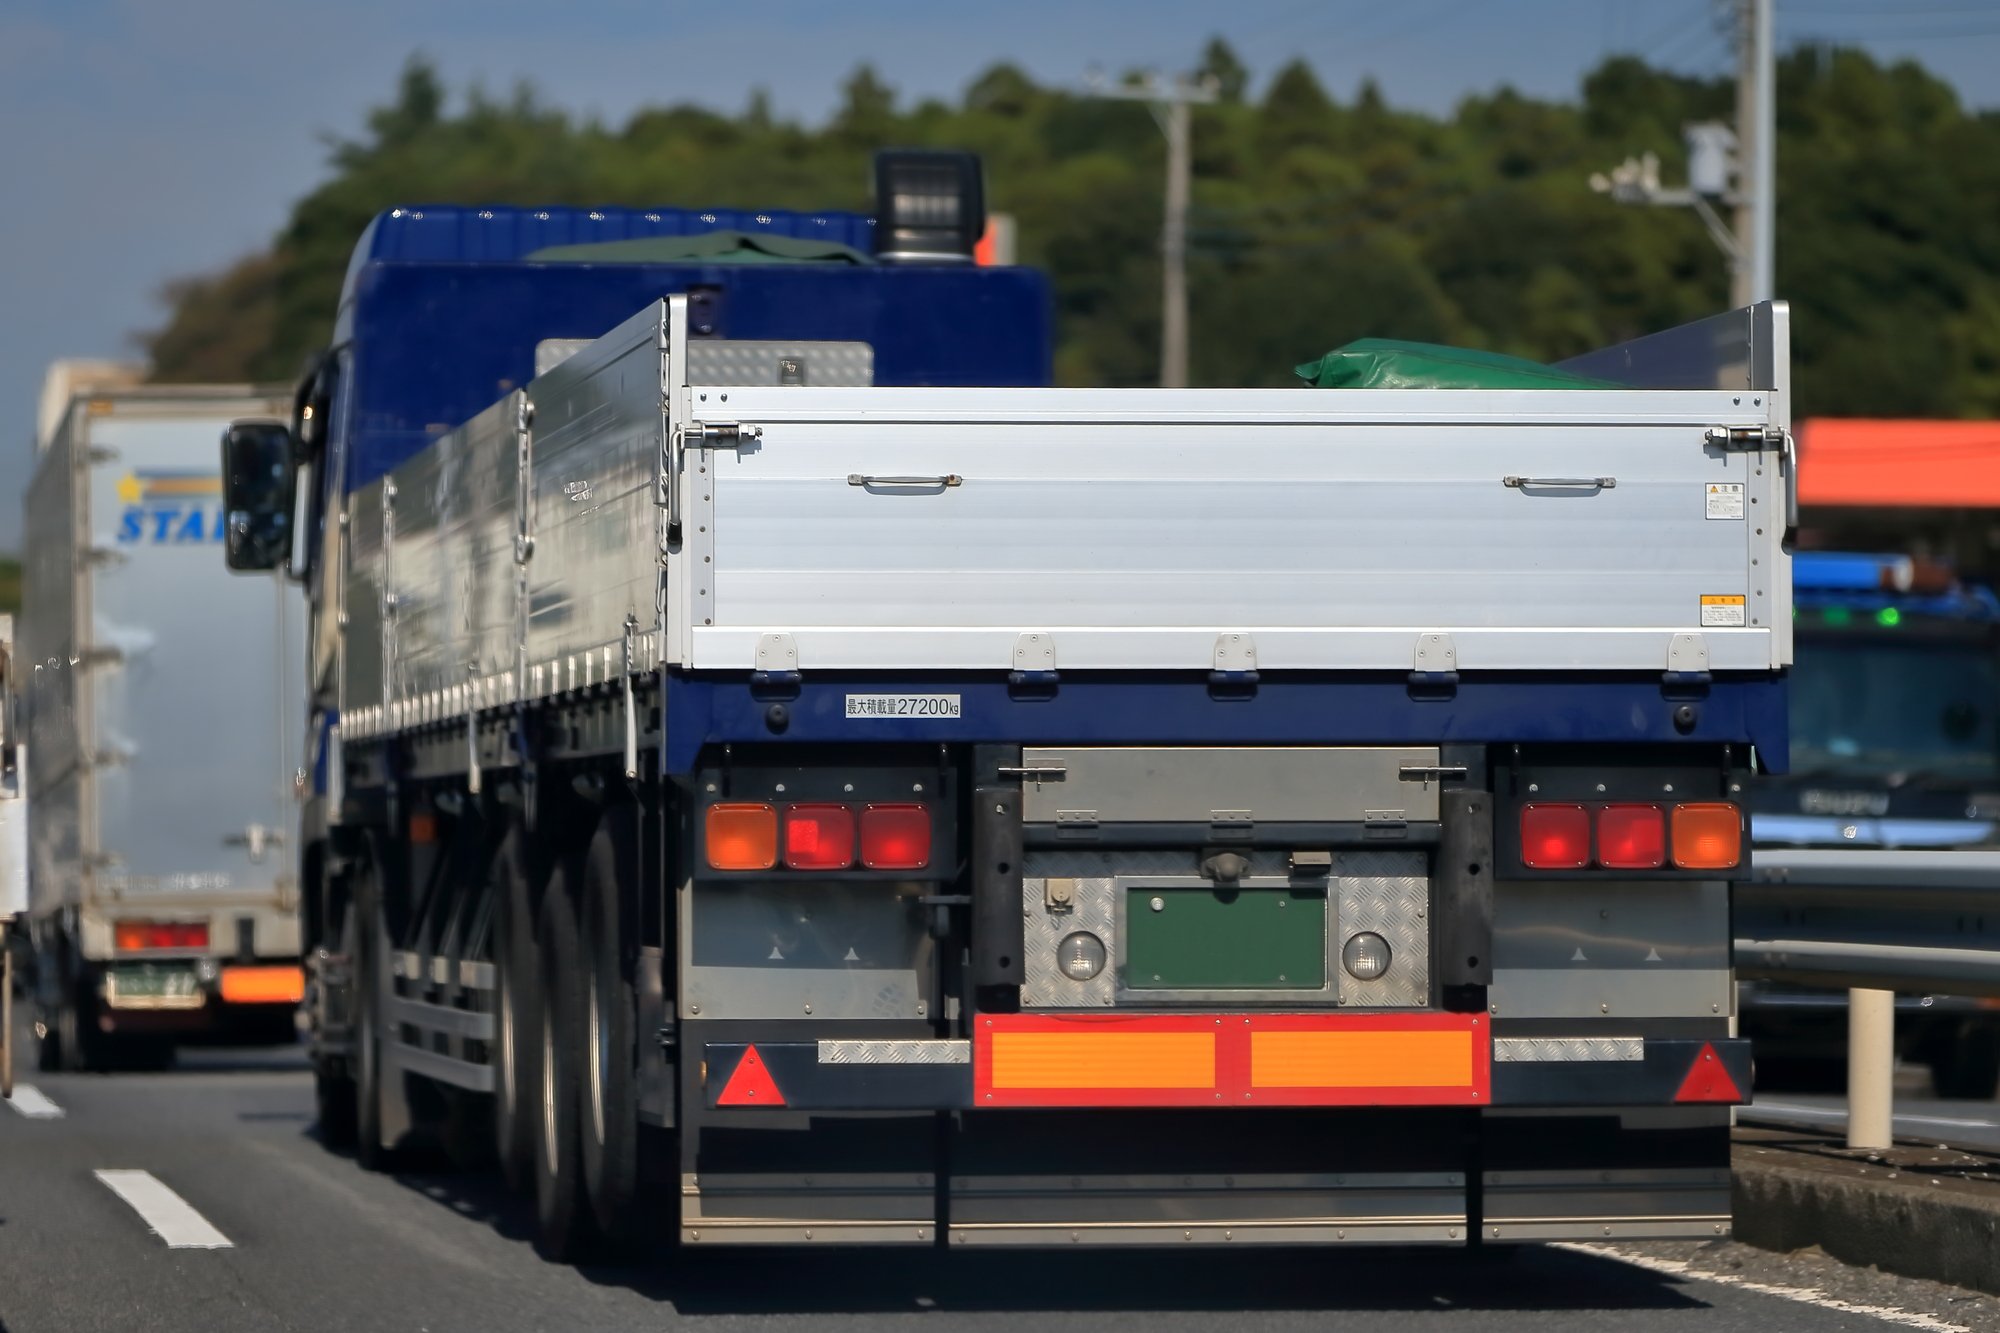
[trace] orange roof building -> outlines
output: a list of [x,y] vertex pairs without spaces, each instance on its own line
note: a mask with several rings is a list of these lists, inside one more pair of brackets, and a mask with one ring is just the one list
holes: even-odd
[[2000,421],[1817,418],[1806,421],[1799,429],[1799,500],[1802,505],[1866,507],[2000,508]]

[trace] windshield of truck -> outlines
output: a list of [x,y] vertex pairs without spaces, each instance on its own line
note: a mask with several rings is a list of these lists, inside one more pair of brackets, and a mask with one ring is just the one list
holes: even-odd
[[1994,782],[1996,778],[1996,670],[1990,650],[1978,643],[1947,644],[1917,640],[1900,644],[1871,641],[1830,642],[1801,639],[1791,675],[1791,758],[1795,774],[1829,773],[1860,778],[1886,778],[1899,773],[1908,781],[1945,784]]

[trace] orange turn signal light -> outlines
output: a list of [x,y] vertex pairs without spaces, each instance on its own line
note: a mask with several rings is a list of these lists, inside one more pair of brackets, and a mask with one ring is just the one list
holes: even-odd
[[271,965],[267,966],[226,966],[220,971],[220,996],[226,1003],[298,1003],[304,997],[304,977],[302,968],[295,965]]
[[1684,869],[1730,869],[1739,865],[1741,858],[1741,817],[1737,806],[1727,803],[1684,803],[1674,807],[1671,818],[1672,859],[1675,866]]
[[708,864],[715,869],[729,871],[752,871],[769,869],[775,865],[778,857],[778,819],[775,807],[765,803],[723,803],[710,806],[705,815],[705,839]]

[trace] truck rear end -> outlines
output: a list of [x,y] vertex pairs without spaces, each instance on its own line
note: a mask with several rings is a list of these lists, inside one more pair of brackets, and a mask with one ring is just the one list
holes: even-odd
[[1734,1036],[1728,885],[1747,865],[1742,789],[1754,767],[1783,769],[1790,642],[1785,309],[1764,305],[1689,331],[1713,362],[1705,385],[1649,388],[1650,350],[1622,349],[1619,389],[1293,392],[827,387],[786,379],[782,350],[691,337],[688,297],[670,295],[339,502],[339,722],[331,737],[327,975],[352,976],[350,1074],[364,1159],[490,1113],[502,1163],[537,1192],[545,1247],[561,1254],[666,1209],[685,1244],[1085,1245],[1475,1243],[1728,1234],[1728,1110],[1749,1092],[1749,1046]]
[[303,623],[297,591],[275,576],[235,580],[223,569],[219,441],[230,420],[258,415],[282,421],[290,398],[244,387],[143,387],[83,391],[68,403],[45,440],[28,495],[22,701],[31,753],[31,912],[43,1061],[70,1068],[168,1060],[176,1040],[210,1037],[267,1041],[295,1040],[294,1014],[302,992],[296,919],[295,722]]

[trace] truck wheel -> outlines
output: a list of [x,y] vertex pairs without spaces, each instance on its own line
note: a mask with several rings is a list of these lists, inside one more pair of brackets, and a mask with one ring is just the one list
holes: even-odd
[[581,1180],[578,1073],[582,991],[575,911],[565,869],[557,869],[544,895],[537,927],[540,1002],[532,1049],[538,1053],[535,1179],[538,1230],[536,1248],[546,1259],[570,1263],[584,1254],[592,1237],[592,1218]]
[[357,1100],[354,1080],[348,1077],[315,1072],[315,1092],[318,1127],[322,1144],[332,1148],[347,1148],[355,1146],[357,1134],[356,1119]]
[[354,929],[348,945],[353,968],[352,1041],[356,1096],[356,1163],[369,1172],[391,1170],[393,1153],[382,1144],[380,1002],[379,994],[381,959],[377,905],[378,896],[372,865],[360,871],[355,886]]
[[536,1020],[541,1004],[536,977],[538,962],[528,878],[517,832],[506,839],[492,863],[490,891],[497,895],[493,958],[496,966],[493,1125],[496,1152],[509,1187],[519,1195],[533,1190],[540,1054],[536,1034]]
[[1989,1022],[1969,1019],[1961,1023],[1950,1041],[1939,1052],[1932,1066],[1933,1082],[1937,1095],[1943,1098],[1991,1101],[2000,1087],[2000,1029]]
[[94,1006],[80,979],[70,975],[62,982],[60,1005],[52,1031],[57,1036],[58,1068],[70,1072],[86,1072],[102,1069],[102,1040],[94,1028]]
[[635,811],[627,808],[608,811],[589,848],[583,877],[584,897],[580,942],[585,968],[580,1118],[583,1178],[598,1229],[613,1245],[631,1241],[636,1230],[636,1197],[638,1189],[638,1136],[635,1026],[637,1002],[625,961],[628,931],[624,905],[636,901],[638,869]]

